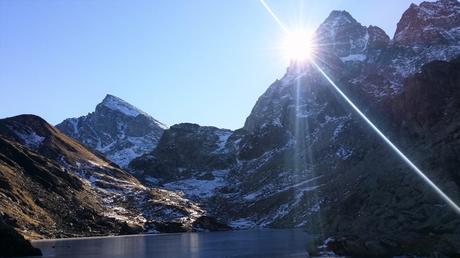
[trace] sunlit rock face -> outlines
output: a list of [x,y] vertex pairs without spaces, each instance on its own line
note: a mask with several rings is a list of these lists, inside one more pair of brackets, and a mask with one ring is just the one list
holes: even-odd
[[137,157],[152,151],[157,144],[163,132],[167,127],[147,114],[121,99],[111,95],[107,95],[101,103],[97,105],[96,110],[88,115],[77,118],[69,118],[56,126],[64,133],[89,147],[102,153],[109,159],[121,167],[127,167],[130,161]]
[[[195,203],[174,192],[162,189],[146,187],[132,175],[115,165],[100,154],[92,151],[64,134],[39,117],[31,115],[22,115],[0,120],[0,225],[3,221],[28,238],[56,238],[138,233],[145,232],[179,232],[197,230],[210,230],[225,229],[226,226],[206,216],[206,212]],[[16,249],[16,255],[21,253]]]
[[394,39],[395,44],[410,46],[415,46],[431,44],[446,44],[459,42],[460,36],[460,17],[458,14],[460,11],[460,3],[456,0],[441,0],[443,1],[431,2],[424,2],[419,5],[412,4],[408,10],[403,15],[399,23],[398,24]]

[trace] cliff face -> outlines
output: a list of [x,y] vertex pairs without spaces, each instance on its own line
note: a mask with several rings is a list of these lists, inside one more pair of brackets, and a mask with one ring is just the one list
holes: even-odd
[[460,6],[458,0],[442,0],[435,2],[424,2],[419,5],[412,4],[409,8],[403,15],[397,26],[397,29],[394,36],[394,40],[396,44],[408,46],[422,46],[432,44],[446,44],[458,42],[460,35],[459,27],[460,19],[458,14],[460,11]]
[[[327,246],[338,254],[361,255],[395,255],[404,254],[425,255],[435,252],[455,257],[459,249],[458,242],[460,235],[460,220],[457,214],[437,196],[434,192],[421,178],[416,175],[381,141],[368,139],[367,144],[361,145],[359,149],[365,152],[351,167],[339,169],[331,182],[324,188],[337,187],[332,196],[328,190],[323,193],[327,202],[320,210],[321,215],[314,221],[321,221],[321,229],[325,236],[334,236],[327,241]],[[388,101],[389,108],[382,126],[389,132],[394,142],[444,191],[458,203],[460,190],[457,155],[459,151],[458,98],[454,97],[459,93],[459,58],[450,62],[433,62],[422,67],[421,72],[407,78],[404,84],[405,92]]]

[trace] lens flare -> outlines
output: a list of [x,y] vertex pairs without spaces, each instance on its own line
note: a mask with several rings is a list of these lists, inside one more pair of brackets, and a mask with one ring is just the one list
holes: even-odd
[[[399,155],[406,164],[432,188],[456,213],[460,215],[460,207],[449,197],[434,183],[403,153],[399,149],[399,148],[390,141],[361,111],[342,91],[322,69],[317,65],[312,56],[314,52],[311,36],[305,40],[305,35],[300,35],[300,39],[297,43],[295,37],[299,37],[298,32],[290,32],[286,26],[281,21],[271,9],[264,0],[260,0],[260,1],[264,7],[278,24],[283,31],[287,33],[289,39],[288,40],[290,46],[289,55],[295,60],[299,60],[299,58],[303,61],[309,60],[314,67],[318,70],[333,87],[346,101],[361,117],[384,141],[388,145]],[[295,79],[298,80],[306,74],[302,73]]]
[[291,61],[299,61],[301,62],[309,60],[313,57],[314,50],[314,46],[312,40],[312,33],[305,30],[298,30],[287,33],[286,37],[283,43],[282,48],[287,58]]

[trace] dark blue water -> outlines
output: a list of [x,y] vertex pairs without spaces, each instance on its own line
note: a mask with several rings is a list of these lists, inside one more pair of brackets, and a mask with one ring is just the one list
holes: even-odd
[[308,234],[300,230],[251,230],[247,231],[214,232],[204,233],[188,233],[130,236],[120,237],[90,238],[59,240],[33,241],[33,245],[41,249],[45,257],[61,257],[76,258],[80,257],[91,258],[130,258],[165,257],[204,257],[208,258],[229,257],[308,257],[305,247],[309,239]]

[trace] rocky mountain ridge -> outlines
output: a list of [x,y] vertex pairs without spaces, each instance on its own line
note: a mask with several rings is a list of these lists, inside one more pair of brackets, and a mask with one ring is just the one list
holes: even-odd
[[88,115],[77,118],[70,118],[55,126],[60,130],[72,138],[82,143],[91,149],[99,151],[112,161],[121,167],[126,167],[132,159],[152,151],[158,142],[163,132],[168,127],[153,118],[149,115],[121,99],[112,95],[107,95],[101,103],[96,106],[96,110]]
[[206,212],[196,204],[171,191],[146,187],[130,174],[122,170],[99,154],[95,153],[68,137],[39,117],[28,115],[14,117],[0,120],[0,142],[1,148],[0,159],[1,205],[0,211],[4,220],[28,238],[51,238],[151,232],[173,232],[197,230],[225,229],[225,225],[219,223],[215,220],[206,216]]

